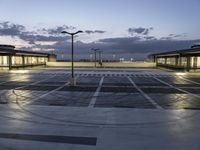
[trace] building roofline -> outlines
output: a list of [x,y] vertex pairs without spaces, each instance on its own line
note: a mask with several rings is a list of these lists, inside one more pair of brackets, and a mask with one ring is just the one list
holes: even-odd
[[1,50],[1,45],[0,47],[0,54],[3,53],[4,54],[19,55],[33,55],[48,56],[55,56],[57,55],[53,54],[41,52],[26,51],[24,50],[10,49],[3,49],[3,45]]
[[200,54],[200,47],[194,47],[194,48],[179,50],[170,51],[159,53],[150,54],[150,56],[170,56],[168,55],[172,56],[175,55],[173,56],[180,55],[195,54]]
[[46,55],[56,55],[54,54],[53,54],[41,52],[28,51],[22,50],[14,50],[14,53],[18,53],[21,54],[19,53],[29,54],[33,54]]
[[49,57],[47,58],[52,57],[52,58],[55,57],[56,59],[57,55],[55,54],[47,53],[43,52],[39,52],[24,50],[15,49],[15,46],[11,45],[6,45],[0,44],[0,55],[15,56],[22,56],[37,57]]
[[16,47],[12,45],[0,44],[0,48],[3,47],[10,48],[14,49]]

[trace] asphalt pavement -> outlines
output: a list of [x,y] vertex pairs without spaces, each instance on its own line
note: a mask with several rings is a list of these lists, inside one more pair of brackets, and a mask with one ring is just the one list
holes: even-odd
[[0,130],[0,145],[2,149],[27,150],[45,149],[52,150],[58,149],[100,150],[104,149],[115,150],[122,149],[131,150],[135,149],[139,150],[148,149],[164,149],[199,150],[200,146],[198,141],[200,117],[199,113],[200,105],[200,74],[196,74],[172,72],[168,72],[157,69],[76,69],[75,72],[77,83],[76,87],[69,87],[68,82],[72,73],[67,69],[53,69],[49,68],[44,70],[15,70],[8,72],[0,72],[0,119],[1,123]]

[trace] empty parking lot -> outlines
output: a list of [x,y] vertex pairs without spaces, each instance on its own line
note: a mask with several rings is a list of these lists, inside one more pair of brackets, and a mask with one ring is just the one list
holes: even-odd
[[[145,148],[145,145],[141,145],[142,140],[149,141],[149,149],[155,149],[154,141],[159,140],[163,144],[172,148],[182,148],[191,144],[195,148],[199,147],[197,140],[198,134],[197,134],[200,104],[200,79],[198,74],[168,72],[155,69],[123,69],[119,70],[111,69],[77,69],[75,73],[77,80],[77,87],[68,87],[68,80],[70,77],[70,70],[60,69],[47,69],[45,70],[29,70],[5,72],[0,73],[0,105],[1,109],[0,120],[5,123],[0,126],[1,133],[0,138],[5,142],[0,142],[5,149],[10,148],[14,148],[8,144],[13,143],[18,145],[16,149],[26,149],[27,146],[34,145],[31,149],[36,149],[39,141],[41,146],[47,149],[56,149],[54,142],[59,149],[66,147],[74,147],[74,149],[98,149],[105,148],[111,145],[110,149],[121,149],[123,146],[130,150],[134,144],[138,148]],[[54,141],[50,140],[55,134],[58,139]],[[78,138],[77,142],[73,143],[74,136]],[[65,136],[66,140],[59,140],[61,136]],[[189,143],[184,143],[183,137],[189,141]],[[159,139],[159,134],[163,134],[163,139]],[[181,132],[180,137],[176,137],[176,134]],[[184,134],[188,130],[192,131],[188,134]],[[91,136],[93,139],[86,139]],[[177,142],[173,143],[174,138]]]
[[0,76],[1,103],[4,104],[15,103],[25,105],[45,105],[85,107],[101,107],[108,108],[112,107],[119,108],[131,108],[154,109],[200,109],[199,95],[200,89],[200,78],[196,75],[181,75],[177,73],[171,73],[155,70],[141,70],[138,69],[134,70],[91,70],[78,70],[76,74],[77,82],[77,87],[68,87],[68,80],[70,77],[70,71],[64,70],[31,71],[20,73],[20,71],[13,71],[13,73],[5,73]]

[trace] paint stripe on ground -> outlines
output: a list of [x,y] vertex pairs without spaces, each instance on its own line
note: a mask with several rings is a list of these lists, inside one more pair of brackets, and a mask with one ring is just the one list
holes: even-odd
[[170,87],[180,91],[187,94],[191,95],[197,98],[200,98],[200,96],[189,92],[185,90],[181,89],[170,84],[156,77],[153,77],[153,78],[162,83]]
[[130,77],[127,77],[128,79],[139,92],[149,101],[158,109],[164,109],[159,105],[150,97],[142,90],[138,87]]
[[92,98],[88,107],[91,108],[93,108],[95,104],[100,91],[104,80],[104,77],[102,77],[99,83],[99,85],[97,89]]

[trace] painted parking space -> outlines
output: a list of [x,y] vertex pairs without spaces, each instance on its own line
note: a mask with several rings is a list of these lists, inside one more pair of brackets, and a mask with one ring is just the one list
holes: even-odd
[[95,105],[95,107],[110,108],[136,108],[141,109],[139,108],[146,109],[155,109],[154,105],[143,97],[141,94],[137,93],[127,93],[123,92],[125,93],[101,93],[99,96]]
[[55,106],[62,106],[79,107],[86,107],[88,106],[93,94],[93,92],[80,92],[82,91],[77,92],[73,91],[74,92],[66,91],[57,91],[59,92],[54,92],[43,97],[31,103],[31,105],[38,105]]
[[159,82],[153,78],[151,77],[131,77],[131,78],[135,83],[137,86],[166,86],[164,84]]
[[155,101],[157,103],[162,107],[165,109],[192,109],[190,110],[194,109],[198,110],[199,109],[200,111],[200,103],[199,99],[198,99],[187,94],[181,93],[183,94],[176,94],[178,93],[173,94],[169,93],[170,94],[150,94],[150,98],[151,96]]
[[0,84],[0,90],[2,91],[1,102],[4,103],[22,103],[32,105],[37,105],[75,107],[86,107],[109,108],[126,108],[149,109],[157,109],[161,108],[166,109],[198,109],[199,105],[198,98],[200,90],[199,79],[193,76],[177,76],[177,75],[156,70],[126,70],[122,71],[109,69],[101,70],[76,70],[77,86],[75,87],[69,87],[67,84],[70,77],[70,72],[67,70],[47,70],[39,72],[10,74],[2,75],[2,79],[3,83]]

